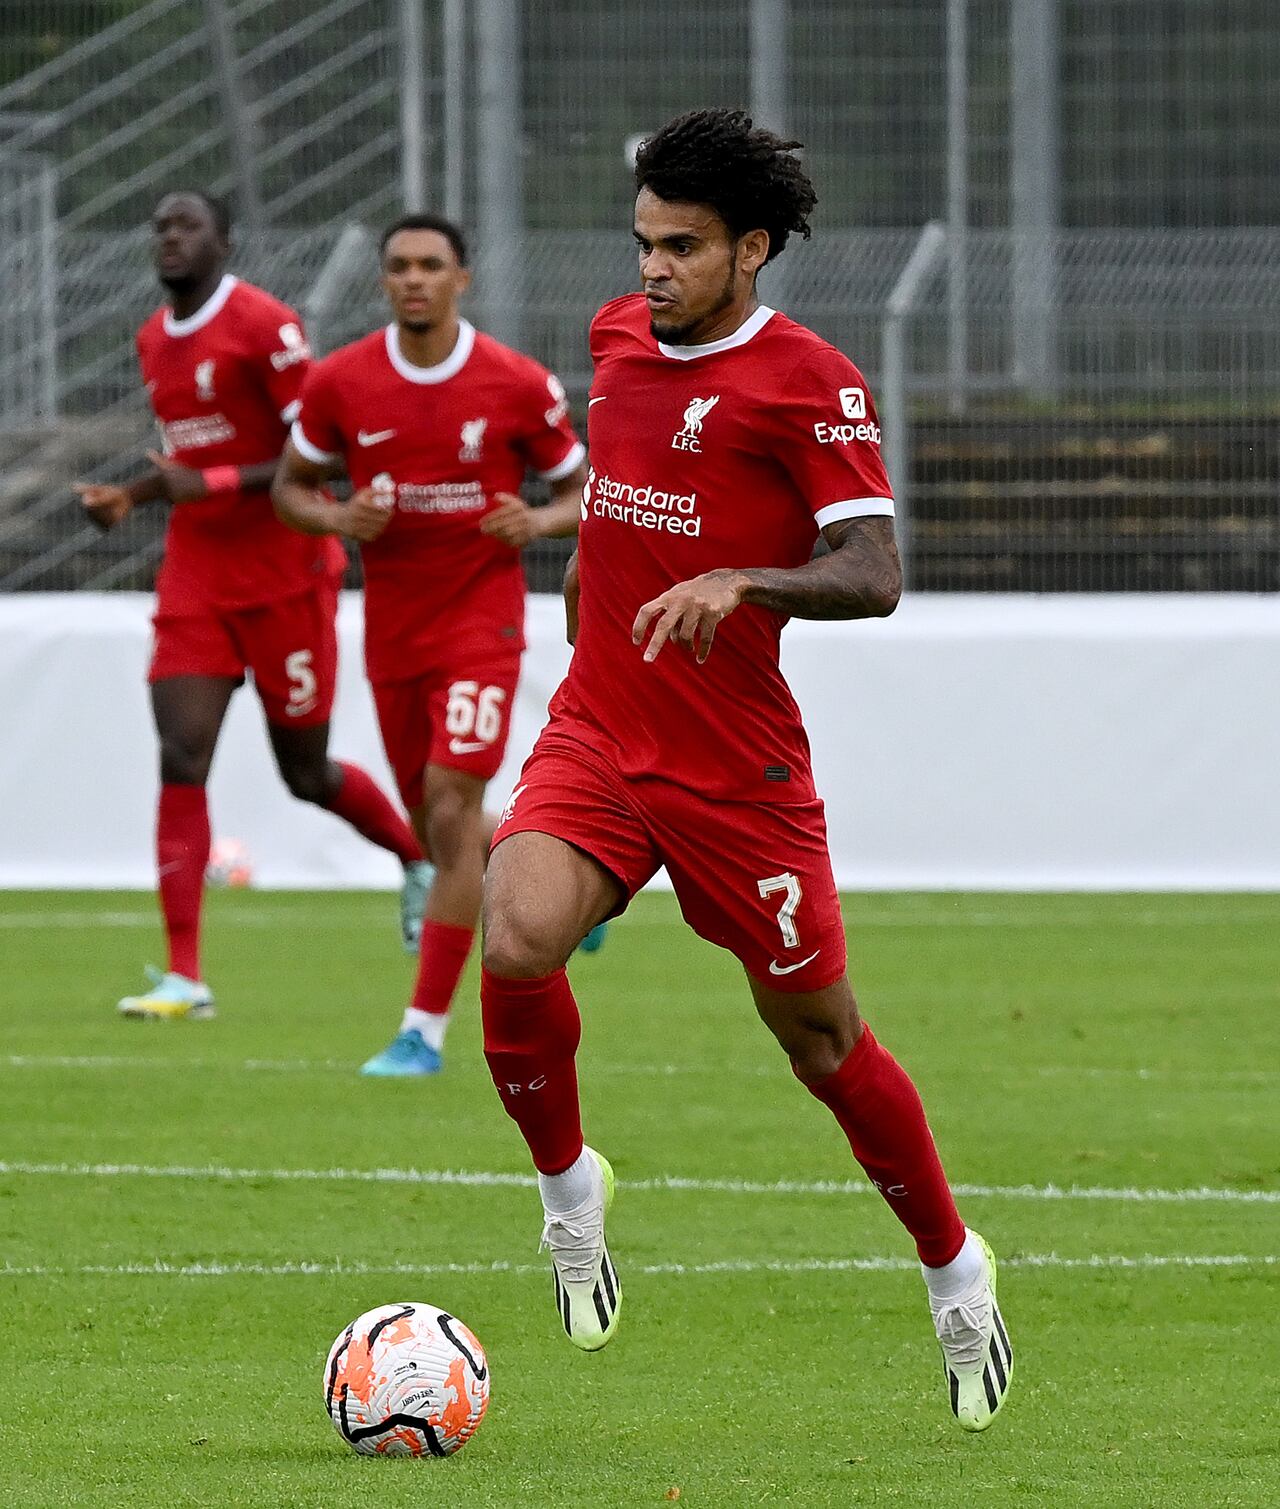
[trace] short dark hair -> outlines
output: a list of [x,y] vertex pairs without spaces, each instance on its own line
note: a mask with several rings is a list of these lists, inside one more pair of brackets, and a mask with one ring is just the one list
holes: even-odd
[[380,244],[380,255],[384,255],[391,238],[399,232],[406,230],[424,230],[437,232],[445,237],[451,245],[460,266],[467,266],[467,247],[462,231],[457,225],[442,216],[430,213],[414,213],[404,215],[384,230]]
[[745,110],[722,107],[689,112],[671,121],[642,143],[635,158],[636,192],[647,188],[660,199],[707,205],[719,215],[736,239],[754,228],[769,233],[769,262],[783,251],[792,231],[809,238],[808,218],[818,199],[800,161],[791,154],[804,144],[755,126]]
[[210,213],[216,231],[223,240],[229,240],[233,221],[230,205],[226,199],[200,188],[188,187],[181,187],[167,191],[156,204],[173,197],[191,197],[203,203]]

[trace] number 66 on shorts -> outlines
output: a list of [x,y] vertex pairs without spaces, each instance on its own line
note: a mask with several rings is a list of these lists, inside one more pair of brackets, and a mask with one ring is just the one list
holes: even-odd
[[423,775],[428,764],[454,769],[486,781],[493,777],[502,763],[509,732],[510,710],[515,698],[519,669],[519,651],[487,657],[483,662],[456,663],[404,681],[375,683],[373,691],[383,742],[405,805],[411,809],[423,801]]

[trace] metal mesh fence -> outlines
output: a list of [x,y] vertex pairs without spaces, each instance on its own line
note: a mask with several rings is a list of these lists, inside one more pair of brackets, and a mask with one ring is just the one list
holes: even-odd
[[[580,407],[587,377],[586,322],[598,303],[631,285],[629,144],[678,109],[737,101],[800,137],[821,198],[813,242],[789,251],[761,291],[852,355],[877,385],[908,520],[915,585],[927,588],[1277,587],[1274,425],[1280,401],[1279,231],[1280,193],[1273,173],[1280,123],[1268,100],[1280,53],[1270,0],[1067,0],[702,0],[697,6],[649,9],[579,0],[59,0],[15,0],[6,7],[0,91],[0,588],[147,584],[159,514],[106,539],[84,529],[65,485],[74,474],[124,475],[149,434],[132,358],[132,332],[156,301],[141,227],[161,190],[194,181],[236,197],[238,271],[301,307],[320,347],[352,339],[383,319],[370,235],[409,199],[445,208],[465,222],[479,249],[473,317],[558,370]],[[894,303],[925,221],[952,220],[905,308]],[[555,579],[556,551],[533,567],[538,585]]]

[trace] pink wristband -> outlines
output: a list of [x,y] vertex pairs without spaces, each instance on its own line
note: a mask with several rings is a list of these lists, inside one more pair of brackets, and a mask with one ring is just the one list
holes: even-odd
[[241,487],[240,468],[230,465],[225,465],[202,470],[201,475],[207,494],[212,494],[238,491]]

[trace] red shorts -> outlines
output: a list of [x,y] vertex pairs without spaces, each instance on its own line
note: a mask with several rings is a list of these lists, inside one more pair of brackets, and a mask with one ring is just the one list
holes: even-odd
[[462,651],[449,664],[414,679],[373,684],[373,693],[383,744],[405,806],[410,810],[422,804],[424,772],[428,764],[449,768],[488,782],[502,764],[508,738],[510,717],[518,683],[521,650],[506,648],[473,654]]
[[255,607],[240,609],[210,609],[198,614],[168,615],[158,611],[154,619],[154,648],[148,679],[152,683],[178,676],[229,677],[240,681],[250,671],[269,723],[290,727],[308,727],[328,722],[332,707],[337,673],[337,643],[335,621],[339,583],[335,578],[317,584],[313,589]]
[[750,975],[774,989],[799,993],[824,989],[844,976],[847,960],[845,934],[829,858],[823,804],[818,800],[795,804],[762,804],[716,801],[659,778],[628,780],[597,752],[553,730],[541,736],[500,819],[493,846],[516,833],[533,831],[559,838],[588,854],[617,878],[627,896],[621,907],[664,865],[670,875],[684,919],[701,937],[735,954]]

